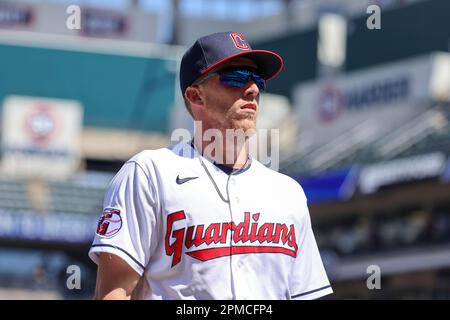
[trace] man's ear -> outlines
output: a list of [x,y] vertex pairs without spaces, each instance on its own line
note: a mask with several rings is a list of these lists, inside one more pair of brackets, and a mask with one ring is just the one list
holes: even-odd
[[185,94],[185,98],[189,101],[191,105],[203,105],[203,100],[201,96],[200,89],[199,91],[198,87],[190,86],[186,89]]

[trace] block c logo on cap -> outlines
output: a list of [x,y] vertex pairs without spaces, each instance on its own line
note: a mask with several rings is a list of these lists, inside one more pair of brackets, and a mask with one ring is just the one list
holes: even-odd
[[243,35],[239,33],[231,33],[230,35],[236,47],[241,50],[249,50],[250,48]]

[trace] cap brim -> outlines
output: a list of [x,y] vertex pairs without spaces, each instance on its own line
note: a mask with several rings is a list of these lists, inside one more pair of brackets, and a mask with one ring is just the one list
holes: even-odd
[[265,80],[269,80],[277,76],[280,72],[284,66],[284,62],[282,58],[276,53],[271,51],[263,50],[249,50],[225,58],[208,67],[208,68],[202,71],[201,76],[209,72],[209,71],[234,58],[240,57],[244,57],[248,58],[252,60],[257,64],[258,70],[260,74]]

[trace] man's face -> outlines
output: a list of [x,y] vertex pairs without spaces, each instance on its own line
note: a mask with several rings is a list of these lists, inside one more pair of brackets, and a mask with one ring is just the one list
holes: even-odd
[[[203,104],[202,108],[197,108],[198,114],[198,120],[203,121],[203,126],[209,128],[216,128],[220,130],[233,129],[241,129],[245,131],[249,130],[253,133],[256,128],[256,122],[259,106],[259,102],[260,92],[258,87],[251,78],[249,80],[245,86],[241,88],[224,85],[219,81],[219,75],[215,75],[198,85],[199,92],[203,100]],[[208,74],[224,68],[237,66],[257,68],[257,66],[252,60],[245,58],[236,58],[226,62],[216,69],[209,72]]]

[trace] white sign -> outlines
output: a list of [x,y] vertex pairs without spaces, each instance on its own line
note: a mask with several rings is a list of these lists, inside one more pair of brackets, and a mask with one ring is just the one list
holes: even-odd
[[406,123],[417,116],[430,106],[433,101],[449,99],[450,95],[450,77],[447,73],[450,67],[450,53],[435,53],[428,55],[375,67],[313,82],[299,85],[293,91],[294,109],[298,116],[302,136],[300,140],[303,145],[320,145],[329,141],[365,122],[368,130],[376,129],[371,136],[380,136]]
[[37,177],[66,178],[73,174],[79,168],[80,160],[80,139],[82,127],[82,107],[78,101],[15,96],[10,96],[4,99],[2,133],[2,172],[6,174]]

